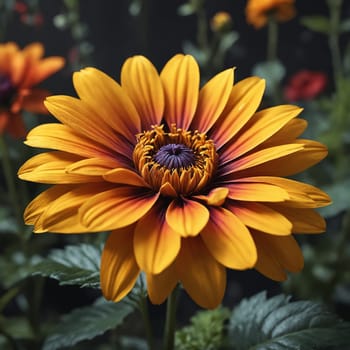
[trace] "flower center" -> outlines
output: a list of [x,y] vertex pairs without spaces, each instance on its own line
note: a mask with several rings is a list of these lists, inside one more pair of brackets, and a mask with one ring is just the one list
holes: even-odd
[[154,160],[159,164],[169,169],[175,169],[186,168],[190,166],[195,164],[195,156],[192,150],[188,147],[182,144],[176,144],[173,143],[162,146],[154,156]]
[[15,88],[12,84],[10,79],[7,76],[0,73],[0,109],[1,107],[5,108],[9,108],[10,107],[12,103],[16,93],[16,89]]
[[213,141],[207,138],[206,135],[197,131],[192,132],[184,130],[172,125],[169,132],[164,131],[163,125],[159,126],[154,126],[152,130],[146,131],[136,136],[138,141],[135,147],[133,155],[134,163],[136,168],[147,183],[151,185],[157,192],[164,184],[169,183],[179,195],[188,195],[199,192],[202,189],[210,182],[216,169],[218,157],[216,151]]

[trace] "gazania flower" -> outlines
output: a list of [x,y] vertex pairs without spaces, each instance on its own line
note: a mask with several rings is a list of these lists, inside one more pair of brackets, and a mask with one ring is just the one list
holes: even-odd
[[39,43],[33,43],[27,46],[22,51],[14,42],[4,44],[0,44],[0,135],[6,131],[16,137],[20,137],[25,136],[26,132],[20,111],[25,110],[36,113],[48,113],[43,103],[45,97],[49,95],[48,91],[34,87],[64,66],[64,59],[60,57],[56,57],[42,58],[44,51],[43,45]]
[[303,100],[310,100],[318,96],[325,89],[327,82],[327,75],[323,72],[314,71],[306,70],[301,70],[292,76],[284,90],[284,95],[286,100],[292,102]]
[[257,29],[258,29],[266,25],[269,16],[273,16],[277,21],[282,22],[288,21],[292,19],[295,15],[294,0],[248,0],[246,7],[246,18],[248,23],[252,25]]
[[101,262],[101,286],[105,298],[116,301],[122,299],[133,287],[140,272],[146,272],[149,297],[153,303],[162,303],[179,281],[197,304],[207,308],[214,308],[222,301],[226,282],[226,268],[242,270],[254,267],[267,276],[276,280],[286,279],[286,271],[299,271],[303,265],[303,256],[292,233],[317,233],[325,230],[325,220],[313,209],[329,204],[329,197],[316,187],[281,177],[300,172],[321,160],[327,153],[326,147],[317,142],[298,138],[306,126],[306,121],[296,118],[301,109],[290,104],[257,111],[264,91],[264,81],[254,76],[233,85],[233,68],[216,75],[199,90],[200,78],[199,67],[192,56],[178,54],[169,60],[159,75],[153,65],[144,56],[135,56],[126,61],[121,70],[121,85],[97,69],[87,68],[73,75],[73,82],[79,98],[64,96],[49,97],[45,103],[48,109],[60,122],[36,127],[27,136],[26,145],[54,150],[30,158],[19,170],[19,178],[54,185],[34,199],[25,210],[25,222],[34,226],[35,232],[81,233],[112,230],[105,244]]

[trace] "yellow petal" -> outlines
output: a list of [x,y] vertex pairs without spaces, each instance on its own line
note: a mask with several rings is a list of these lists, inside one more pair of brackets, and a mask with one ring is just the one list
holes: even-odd
[[222,206],[228,196],[229,192],[229,189],[225,187],[218,187],[211,190],[208,195],[196,195],[192,197],[195,198],[205,201],[206,204],[212,206]]
[[285,275],[278,270],[278,264],[284,270],[292,272],[299,272],[304,267],[304,259],[300,248],[292,235],[281,237],[274,236],[262,233],[263,232],[253,232],[253,237],[258,250],[258,257],[261,253],[263,257],[258,267],[260,272],[268,277],[276,280],[280,280],[284,279]]
[[201,232],[201,236],[208,249],[217,261],[227,267],[241,270],[251,268],[255,265],[257,258],[256,248],[253,240],[247,227],[231,212],[223,208],[210,208],[210,219],[208,223]]
[[121,80],[122,88],[126,91],[133,102],[141,118],[141,125],[143,130],[148,130],[151,125],[156,125],[160,124],[164,110],[164,94],[162,85],[157,70],[149,60],[143,56],[138,55],[126,60],[121,71]]
[[89,158],[98,158],[105,157],[114,159],[115,155],[101,145],[90,140],[77,133],[67,126],[60,124],[53,123],[49,124],[42,124],[32,129],[28,134],[25,142],[28,146],[35,147],[59,150]]
[[231,144],[228,144],[227,147],[223,153],[223,158],[237,158],[248,152],[256,147],[280,130],[285,125],[302,111],[302,109],[298,107],[289,105],[285,105],[281,106],[278,106],[262,110],[255,114],[244,127],[244,128]]
[[172,263],[180,250],[181,238],[179,234],[172,230],[165,220],[165,216],[164,209],[159,205],[153,207],[144,217],[139,220],[136,226],[134,238],[134,250],[136,260],[141,269],[147,273],[154,274],[160,273]]
[[207,223],[209,219],[209,212],[207,208],[201,204],[195,201],[184,198],[176,199],[171,202],[166,212],[166,220],[169,225],[172,229],[180,234],[184,237],[197,235],[203,228]]
[[307,234],[316,233],[321,233],[326,231],[326,224],[325,220],[319,213],[312,209],[306,208],[298,208],[286,207],[282,205],[272,206],[272,208],[278,211],[283,215],[291,222],[293,226],[292,231],[294,233],[309,233]]
[[107,181],[115,183],[131,185],[131,186],[135,186],[147,188],[150,188],[150,185],[146,183],[142,177],[138,175],[135,171],[127,169],[120,168],[111,170],[105,174],[104,174],[103,178]]
[[51,152],[49,153],[45,153],[39,154],[31,158],[22,165],[18,172],[19,179],[41,183],[58,184],[80,183],[93,182],[98,182],[102,180],[99,176],[84,175],[78,174],[68,174],[65,169],[73,163],[80,160],[81,158],[75,155],[62,152]]
[[197,106],[199,91],[199,85],[200,81],[199,68],[197,63],[193,57],[189,55],[182,55],[178,54],[168,61],[162,70],[160,75],[164,90],[165,104],[164,118],[169,126],[174,122],[178,128],[188,129],[189,126],[192,120]]
[[148,295],[150,299],[153,304],[160,304],[164,302],[168,297],[172,291],[176,286],[178,279],[174,263],[166,269],[161,273],[156,275],[152,274],[147,274],[147,287]]
[[197,109],[191,125],[191,130],[198,130],[201,132],[206,133],[219,117],[225,106],[232,90],[233,82],[233,69],[228,69],[213,77],[213,78],[206,83],[200,91],[199,96]]
[[[98,112],[92,109],[89,105],[78,99],[68,96],[50,96],[45,100],[45,105],[50,112],[61,122],[85,137],[87,137],[92,140],[92,142],[103,145],[104,147],[113,151],[117,151],[131,159],[132,155],[131,147],[125,147],[125,140],[124,142],[116,137],[114,130],[105,123]],[[134,140],[134,134],[131,139]]]
[[[294,144],[289,144],[277,146],[261,150],[247,155],[229,164],[224,164],[220,171],[220,175],[222,175],[236,172],[257,166],[277,159],[282,158],[300,151],[303,150],[304,146],[298,143],[292,143]],[[232,160],[229,158],[222,158],[223,163]]]
[[287,191],[277,186],[264,183],[253,183],[245,182],[245,177],[244,179],[240,179],[235,182],[225,184],[229,191],[228,197],[234,200],[268,202],[282,202],[290,198]]
[[260,103],[265,89],[265,81],[257,77],[250,77],[243,80],[234,85],[232,89],[226,105],[221,115],[218,119],[209,133],[210,138],[214,140],[217,147],[219,149],[231,139],[247,122],[252,116],[254,114]]
[[47,209],[48,206],[52,203],[58,198],[64,194],[71,191],[77,185],[55,185],[46,190],[41,193],[30,202],[27,206],[24,212],[24,220],[27,225],[34,225],[43,212]]
[[73,84],[80,98],[95,111],[98,115],[102,117],[103,121],[120,134],[125,136],[130,141],[134,141],[135,135],[141,131],[141,125],[140,118],[136,109],[130,98],[117,82],[101,71],[92,67],[88,67],[79,72],[75,72],[73,76]]
[[66,171],[71,174],[90,175],[97,175],[101,176],[110,173],[111,169],[118,168],[126,166],[125,161],[121,161],[121,159],[92,158],[88,159],[84,159],[76,162],[66,168]]
[[264,232],[274,235],[290,235],[292,232],[292,223],[284,216],[278,212],[265,205],[259,203],[249,202],[231,202],[227,204],[229,210],[230,210],[247,226],[258,230]]
[[266,176],[255,176],[257,177],[242,178],[236,181],[256,183],[262,183],[269,184],[279,187],[288,193],[289,199],[284,202],[284,206],[285,205],[293,207],[308,208],[313,208],[322,207],[330,204],[331,200],[329,196],[324,192],[317,188],[311,185],[297,181],[280,177]]
[[140,272],[133,254],[133,235],[134,225],[133,225],[113,231],[109,236],[104,247],[101,259],[100,278],[101,288],[104,296],[107,300],[111,300],[115,302],[119,301],[130,292],[133,287]]
[[[322,144],[315,141],[305,140],[296,140],[292,142],[296,147],[296,151],[288,153],[281,157],[272,158],[268,161],[262,162],[251,168],[247,168],[241,167],[242,171],[235,175],[241,177],[260,176],[258,175],[267,176],[265,175],[274,176],[290,176],[299,173],[321,161],[328,153],[327,147]],[[268,150],[275,149],[283,146],[277,146],[266,149],[268,153]],[[303,146],[298,151],[297,145]],[[224,172],[228,170],[228,166],[222,171]],[[283,145],[285,146],[290,147],[287,145]]]
[[92,185],[88,184],[77,186],[70,191],[64,194],[49,204],[35,224],[35,228],[37,229],[37,225],[40,230],[61,233],[85,233],[90,231],[81,221],[79,215],[79,208],[89,199],[102,191],[106,191],[109,187],[104,183],[95,183]]
[[90,231],[107,231],[120,228],[131,224],[135,222],[145,215],[150,210],[157,200],[160,194],[146,191],[137,187],[126,187],[120,187],[99,193],[88,200],[80,207],[80,215],[82,222],[87,228]]
[[214,259],[199,236],[194,238],[186,238],[182,239],[181,248],[178,258],[176,260],[176,267],[177,273],[185,289],[192,299],[201,307],[211,309],[216,308],[222,301],[225,292],[226,282],[226,269]]

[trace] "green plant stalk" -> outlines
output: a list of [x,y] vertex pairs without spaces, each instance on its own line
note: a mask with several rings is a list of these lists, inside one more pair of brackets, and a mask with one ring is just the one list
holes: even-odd
[[208,27],[206,13],[205,9],[202,3],[197,9],[197,42],[198,46],[202,51],[206,52],[208,49],[208,36],[207,38]]
[[328,37],[328,44],[330,49],[332,60],[333,72],[335,85],[337,88],[340,77],[341,79],[343,72],[341,54],[339,45],[340,23],[342,0],[328,0],[327,3],[329,8],[330,14],[330,31]]
[[154,348],[154,341],[152,329],[151,325],[150,320],[147,302],[147,298],[148,297],[144,296],[139,303],[139,308],[143,318],[146,336],[148,347],[149,350],[153,350]]
[[176,286],[168,298],[167,303],[166,315],[166,319],[164,335],[164,350],[173,350],[174,348],[175,331],[176,319],[177,296],[178,292],[178,288]]
[[276,20],[273,15],[270,15],[268,19],[268,23],[267,44],[267,61],[269,62],[273,62],[277,60],[278,37],[278,24]]
[[14,173],[10,158],[9,151],[8,147],[3,135],[0,135],[0,144],[1,154],[2,166],[6,182],[14,212],[18,227],[18,229],[23,227],[23,222],[21,204],[17,190],[16,183],[15,179],[17,175]]

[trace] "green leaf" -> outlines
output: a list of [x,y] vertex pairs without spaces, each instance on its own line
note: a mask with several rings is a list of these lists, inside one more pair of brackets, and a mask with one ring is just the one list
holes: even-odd
[[177,11],[180,16],[188,16],[194,14],[196,12],[196,8],[190,3],[186,3],[179,6],[179,7]]
[[228,309],[221,307],[214,310],[196,312],[198,313],[191,318],[191,324],[176,332],[175,337],[175,349],[180,350],[200,350],[204,349],[209,350],[213,350],[217,349],[222,345],[223,339],[224,322],[228,319],[230,313]]
[[269,62],[263,62],[256,64],[253,68],[253,74],[267,80],[266,81],[266,89],[265,91],[267,95],[273,95],[276,88],[279,84],[285,75],[286,71],[284,66],[281,62],[277,61],[271,61],[273,62],[267,61]]
[[332,205],[319,209],[322,216],[331,217],[336,215],[349,208],[350,208],[350,197],[349,193],[350,183],[350,179],[346,179],[346,180],[326,186],[323,186],[323,190],[333,199]]
[[236,350],[306,350],[315,349],[320,350],[332,349],[334,350],[339,349],[343,346],[350,346],[350,323],[343,322],[333,313],[328,310],[324,305],[310,301],[300,301],[290,302],[290,297],[284,295],[280,295],[267,299],[265,291],[241,302],[234,310],[230,319],[228,335],[229,334],[230,341]]
[[113,329],[122,324],[126,316],[128,316],[133,310],[131,305],[124,301],[118,303],[108,302],[101,298],[96,301],[93,305],[80,308],[74,310],[70,313],[63,316],[61,322],[54,327],[45,341],[43,346],[43,350],[55,350],[64,347],[70,347],[81,341],[93,339],[95,337],[101,335],[107,331]]
[[305,16],[301,18],[301,23],[310,30],[313,31],[322,33],[327,34],[330,32],[331,25],[329,20],[327,17],[319,15],[315,15],[313,16]]
[[349,32],[350,30],[350,19],[347,19],[343,21],[340,24],[340,28],[339,28],[341,33],[345,32]]
[[76,246],[67,246],[64,250],[56,249],[50,253],[47,259],[45,259],[38,264],[34,266],[35,274],[49,277],[58,280],[60,285],[79,285],[82,287],[99,288],[99,267],[101,252],[101,248],[88,244],[83,244]]

